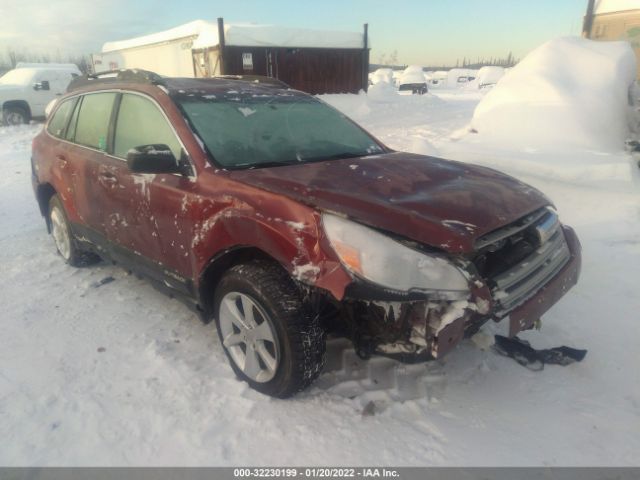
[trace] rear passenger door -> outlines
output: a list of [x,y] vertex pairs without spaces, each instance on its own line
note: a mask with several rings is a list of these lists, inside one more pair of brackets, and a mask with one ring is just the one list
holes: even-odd
[[68,127],[66,135],[66,139],[74,143],[68,154],[68,161],[74,165],[74,188],[75,204],[83,224],[102,236],[106,236],[104,217],[107,210],[110,197],[114,195],[120,194],[111,165],[114,160],[107,155],[108,148],[110,123],[115,101],[118,94],[114,92],[98,92],[83,95],[77,105]]
[[100,167],[106,163],[108,157],[107,153],[109,138],[109,128],[114,102],[118,93],[111,92],[84,93],[75,103],[75,108],[64,134],[64,139],[68,142],[63,154],[58,160],[65,165],[71,180],[71,189],[74,199],[73,203],[75,207],[79,220],[80,227],[89,227],[88,231],[79,233],[91,236],[97,241],[101,240],[95,237],[95,232],[104,237],[105,231],[102,219],[102,213],[104,209],[104,193],[99,187],[102,180],[99,176]]
[[46,128],[47,133],[52,137],[53,141],[49,143],[50,148],[48,154],[51,159],[52,176],[55,180],[55,188],[62,201],[70,221],[74,223],[78,223],[77,203],[75,200],[75,187],[74,182],[77,176],[77,166],[75,162],[70,161],[73,156],[74,146],[64,140],[70,118],[73,114],[78,98],[71,98],[64,101],[58,105],[48,122]]

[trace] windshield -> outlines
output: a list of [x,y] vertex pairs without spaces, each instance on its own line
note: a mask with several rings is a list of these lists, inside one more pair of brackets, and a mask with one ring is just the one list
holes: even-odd
[[0,84],[17,85],[25,85],[30,83],[35,73],[33,69],[15,69],[8,72],[0,78]]
[[217,163],[226,168],[243,168],[275,166],[369,155],[383,152],[383,146],[339,112],[313,97],[280,90],[274,93],[260,94],[253,92],[229,92],[223,95],[211,95],[181,94],[175,99]]

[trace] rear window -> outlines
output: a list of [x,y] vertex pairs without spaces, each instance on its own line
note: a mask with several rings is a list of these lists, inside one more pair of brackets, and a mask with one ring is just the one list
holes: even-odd
[[48,124],[47,131],[52,135],[59,138],[63,137],[67,124],[75,103],[76,99],[74,98],[65,101],[59,106]]
[[105,151],[107,150],[107,144],[109,129],[109,124],[113,105],[116,93],[111,92],[107,93],[88,94],[84,96],[78,116],[75,134],[75,142],[79,144]]
[[66,140],[73,141],[75,137],[75,132],[79,113],[80,107],[81,109],[82,98],[79,98],[74,109],[72,116],[66,131]]

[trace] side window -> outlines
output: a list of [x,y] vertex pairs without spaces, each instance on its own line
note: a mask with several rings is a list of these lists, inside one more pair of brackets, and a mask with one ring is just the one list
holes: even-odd
[[52,135],[58,138],[62,138],[64,134],[71,113],[76,102],[76,97],[65,101],[59,106],[48,124],[47,131]]
[[71,117],[71,119],[67,128],[65,139],[74,142],[79,112],[81,107],[82,101],[82,97],[80,97],[76,103],[76,106]]
[[109,129],[109,125],[113,104],[117,93],[99,93],[95,94],[86,94],[83,98],[77,120],[75,135],[75,142],[79,144],[105,151],[107,150],[107,144]]
[[139,95],[129,94],[124,94],[121,101],[115,130],[114,155],[126,159],[127,152],[135,147],[152,144],[165,144],[170,148],[176,158],[180,158],[181,146],[175,134],[164,116],[156,105],[150,100]]

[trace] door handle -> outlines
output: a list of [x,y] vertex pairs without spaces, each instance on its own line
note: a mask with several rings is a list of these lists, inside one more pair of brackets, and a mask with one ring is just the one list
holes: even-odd
[[59,154],[55,157],[61,167],[62,168],[66,167],[67,163],[66,157],[64,155],[60,154]]

